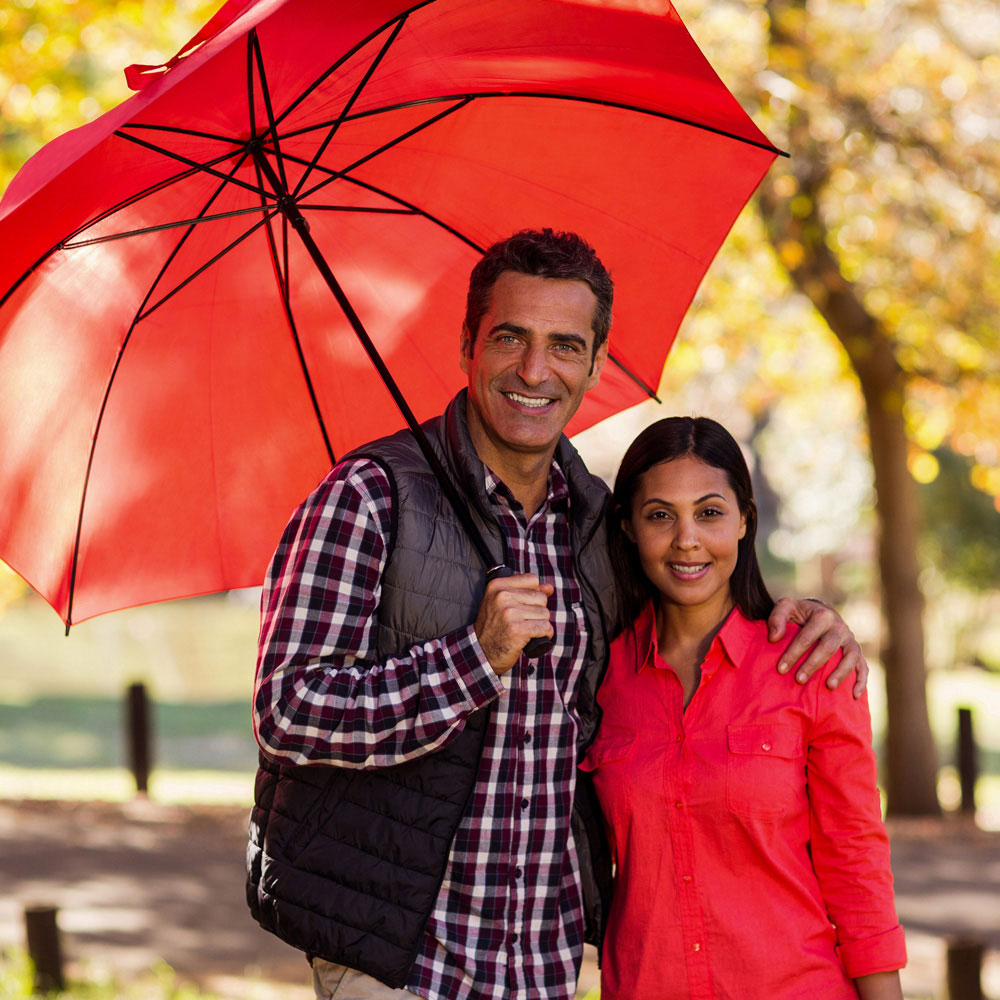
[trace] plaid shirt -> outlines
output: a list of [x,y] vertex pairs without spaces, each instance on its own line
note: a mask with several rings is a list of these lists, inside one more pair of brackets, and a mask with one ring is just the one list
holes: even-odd
[[554,650],[538,662],[521,659],[501,682],[488,664],[471,625],[374,666],[374,632],[391,523],[391,487],[380,467],[364,459],[341,464],[296,512],[275,555],[265,586],[254,722],[259,743],[272,756],[290,763],[324,762],[349,767],[389,767],[441,747],[460,728],[466,715],[496,699],[469,810],[456,833],[442,886],[407,988],[423,997],[453,1000],[555,1000],[573,997],[582,953],[583,917],[576,853],[570,826],[575,779],[576,685],[587,652],[587,631],[570,542],[567,484],[559,467],[553,463],[547,499],[529,521],[506,487],[486,470],[486,488],[517,572],[532,572],[556,587],[549,603],[555,629]]

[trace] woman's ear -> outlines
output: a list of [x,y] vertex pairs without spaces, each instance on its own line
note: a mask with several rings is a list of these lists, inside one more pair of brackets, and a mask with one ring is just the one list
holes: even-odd
[[620,523],[621,529],[625,535],[631,542],[636,543],[636,538],[631,523],[631,519],[622,517]]

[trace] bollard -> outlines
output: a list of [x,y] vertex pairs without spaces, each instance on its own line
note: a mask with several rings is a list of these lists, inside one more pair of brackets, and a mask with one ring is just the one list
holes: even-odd
[[977,751],[974,738],[972,723],[972,711],[968,708],[958,708],[958,766],[961,796],[960,810],[962,814],[975,815],[976,808],[975,799],[975,788],[978,775]]
[[957,937],[949,939],[947,954],[947,993],[949,1000],[984,1000],[981,983],[981,968],[984,950],[984,943],[978,939]]
[[127,695],[127,734],[129,765],[135,780],[137,792],[144,795],[148,793],[148,783],[151,764],[151,748],[149,707],[145,686],[141,683],[134,683],[129,687]]
[[51,906],[33,906],[25,908],[24,913],[27,937],[27,948],[34,970],[34,989],[37,994],[63,990],[65,985],[63,973],[60,941],[56,918],[57,912],[56,908]]

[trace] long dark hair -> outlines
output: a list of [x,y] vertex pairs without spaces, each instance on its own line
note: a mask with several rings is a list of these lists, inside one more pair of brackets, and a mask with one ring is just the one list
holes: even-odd
[[755,549],[757,514],[749,470],[738,443],[720,423],[705,417],[670,417],[655,422],[639,434],[626,451],[617,474],[609,516],[609,543],[619,592],[622,617],[615,631],[620,631],[634,621],[649,600],[659,594],[642,569],[636,545],[626,537],[620,523],[631,516],[632,506],[640,477],[652,466],[690,455],[724,472],[737,500],[740,513],[746,518],[746,531],[738,546],[737,563],[730,579],[732,595],[741,612],[749,619],[765,620],[775,606],[762,577]]

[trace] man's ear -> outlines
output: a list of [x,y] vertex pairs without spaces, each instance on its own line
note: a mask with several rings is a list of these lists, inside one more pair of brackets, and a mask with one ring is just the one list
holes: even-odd
[[467,374],[469,362],[472,356],[472,339],[467,324],[463,322],[460,337],[460,366],[462,371]]

